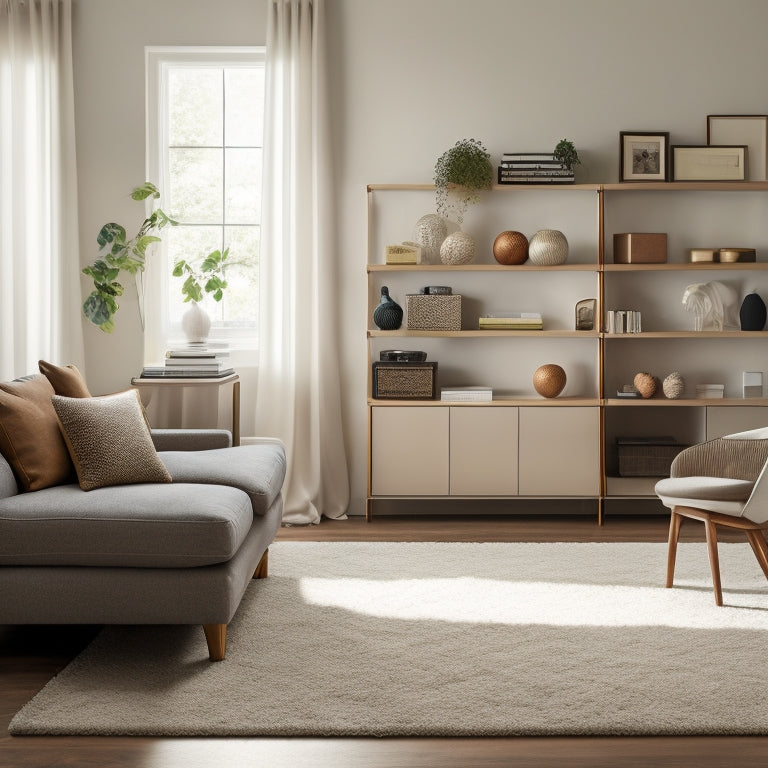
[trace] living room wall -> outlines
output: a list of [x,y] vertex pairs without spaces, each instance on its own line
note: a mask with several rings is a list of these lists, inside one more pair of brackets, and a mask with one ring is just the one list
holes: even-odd
[[[326,0],[337,197],[337,219],[342,275],[340,290],[342,399],[352,486],[351,514],[363,514],[366,489],[366,238],[366,183],[430,183],[436,158],[459,138],[474,137],[483,140],[495,163],[503,151],[549,151],[561,137],[573,140],[584,162],[577,170],[577,181],[608,182],[618,181],[618,135],[621,130],[669,131],[674,144],[705,144],[707,114],[764,114],[768,109],[764,80],[768,65],[768,49],[763,40],[768,23],[768,4],[763,0],[647,0],[641,4],[621,0]],[[126,194],[144,174],[144,45],[263,45],[267,0],[130,0],[74,0],[75,81],[82,262],[92,259],[94,237],[103,221],[129,219],[137,214]],[[96,393],[123,388],[141,366],[140,329],[128,306],[112,338],[86,328],[87,377]]]

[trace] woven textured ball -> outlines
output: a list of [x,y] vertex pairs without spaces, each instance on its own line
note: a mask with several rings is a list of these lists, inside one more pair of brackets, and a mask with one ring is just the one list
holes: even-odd
[[662,389],[665,396],[669,399],[677,399],[683,396],[685,388],[685,383],[683,378],[679,372],[676,371],[669,374],[662,382]]
[[493,255],[497,262],[504,265],[516,265],[523,264],[528,258],[528,240],[526,236],[520,232],[516,231],[504,231],[495,238],[493,245]]
[[634,376],[633,384],[640,394],[642,398],[647,399],[652,398],[656,392],[658,387],[658,380],[652,375],[646,372],[640,372]]
[[564,234],[557,230],[546,229],[536,232],[530,240],[528,250],[528,255],[531,263],[540,266],[552,266],[565,263],[568,256],[568,243]]
[[459,265],[471,263],[474,259],[475,255],[475,243],[472,237],[463,231],[456,231],[445,238],[440,247],[440,259],[444,264],[451,265]]
[[537,393],[546,398],[555,398],[562,392],[566,384],[567,378],[564,369],[558,365],[554,364],[546,364],[541,366],[534,372],[533,379],[533,386]]

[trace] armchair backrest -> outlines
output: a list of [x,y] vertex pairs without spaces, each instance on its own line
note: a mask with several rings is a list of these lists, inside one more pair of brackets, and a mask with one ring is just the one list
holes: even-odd
[[11,467],[2,455],[0,455],[0,499],[7,498],[18,494],[18,487]]

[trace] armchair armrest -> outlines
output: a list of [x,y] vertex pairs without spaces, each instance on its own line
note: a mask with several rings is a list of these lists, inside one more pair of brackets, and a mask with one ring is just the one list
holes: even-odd
[[232,435],[228,430],[214,429],[152,429],[151,434],[153,442],[157,451],[195,451],[232,447]]
[[755,481],[768,459],[768,439],[756,438],[741,438],[741,432],[738,437],[732,436],[712,440],[689,447],[676,456],[672,463],[670,477],[704,476]]

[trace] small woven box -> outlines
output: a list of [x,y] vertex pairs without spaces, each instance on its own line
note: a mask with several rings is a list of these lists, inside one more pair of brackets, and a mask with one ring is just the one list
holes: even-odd
[[460,294],[439,295],[423,294],[407,294],[406,298],[407,318],[407,330],[418,330],[457,331],[461,330],[461,308],[462,298]]

